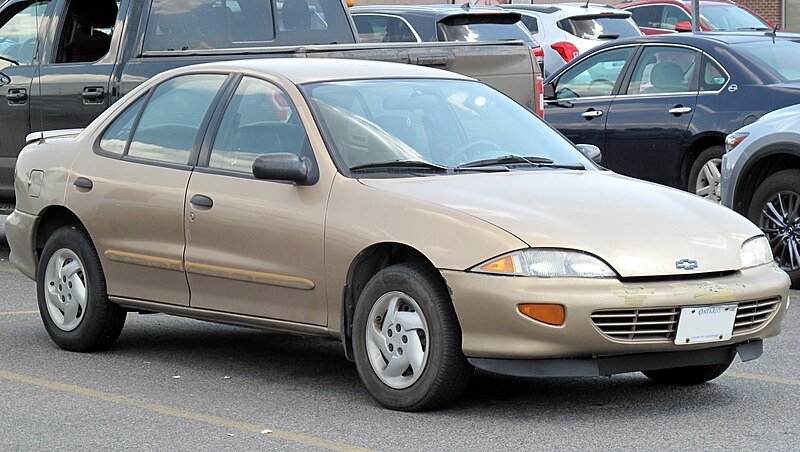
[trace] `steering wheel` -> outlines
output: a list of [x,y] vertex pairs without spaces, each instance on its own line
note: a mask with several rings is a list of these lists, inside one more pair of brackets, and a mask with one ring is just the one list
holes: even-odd
[[611,86],[613,90],[613,84],[610,80],[606,79],[598,79],[591,81],[587,88],[587,91],[591,92],[596,85],[602,84],[606,84],[611,85]]
[[482,157],[487,158],[481,155],[488,151],[496,151],[502,153],[502,149],[495,143],[486,139],[479,139],[467,143],[458,148],[451,157],[451,161],[457,162],[457,164],[461,164],[476,160]]

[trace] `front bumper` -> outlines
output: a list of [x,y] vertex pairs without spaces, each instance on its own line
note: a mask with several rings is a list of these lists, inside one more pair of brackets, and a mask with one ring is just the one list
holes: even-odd
[[[513,360],[582,359],[650,353],[683,352],[732,346],[777,335],[788,304],[789,277],[771,263],[725,276],[703,279],[626,283],[611,279],[508,277],[446,270],[441,272],[449,287],[462,332],[462,349],[467,358],[508,359]],[[591,314],[597,310],[679,307],[759,300],[778,297],[777,307],[766,322],[755,329],[736,333],[727,341],[677,346],[671,338],[622,340],[606,336],[592,321]],[[526,303],[555,303],[565,306],[566,316],[563,326],[553,326],[538,322],[520,313],[516,306]]]
[[10,261],[26,276],[35,280],[36,276],[37,260],[34,231],[40,217],[15,210],[5,219],[5,231],[10,250]]

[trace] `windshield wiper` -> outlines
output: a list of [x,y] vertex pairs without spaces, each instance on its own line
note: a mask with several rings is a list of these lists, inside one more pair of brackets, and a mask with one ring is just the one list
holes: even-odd
[[495,167],[505,165],[525,165],[537,167],[560,168],[582,170],[586,169],[584,165],[579,163],[567,164],[556,163],[551,159],[543,157],[531,156],[508,155],[495,158],[478,160],[462,164],[456,167],[455,170],[460,171],[486,167]]
[[392,161],[375,162],[358,165],[349,168],[350,171],[355,171],[375,169],[382,169],[387,168],[392,169],[396,168],[417,170],[421,169],[426,170],[433,170],[441,172],[449,171],[448,167],[429,162],[418,160],[396,160]]
[[736,31],[767,31],[771,30],[771,28],[765,27],[741,27],[736,29]]

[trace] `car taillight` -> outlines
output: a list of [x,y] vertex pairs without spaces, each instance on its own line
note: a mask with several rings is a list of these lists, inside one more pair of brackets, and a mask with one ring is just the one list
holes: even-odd
[[543,119],[544,119],[544,108],[543,85],[543,79],[541,74],[536,74],[535,80],[536,90],[535,113]]
[[544,62],[544,52],[542,48],[537,46],[532,48],[532,52],[534,56],[535,59],[540,66],[542,66]]
[[573,44],[569,42],[559,42],[551,44],[551,48],[557,52],[562,58],[566,63],[571,61],[580,54],[580,52],[577,47]]

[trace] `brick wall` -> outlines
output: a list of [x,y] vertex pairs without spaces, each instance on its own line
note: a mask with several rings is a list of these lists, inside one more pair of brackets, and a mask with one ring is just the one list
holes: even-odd
[[739,0],[737,3],[750,9],[774,24],[781,26],[783,21],[782,14],[783,5],[781,0]]

